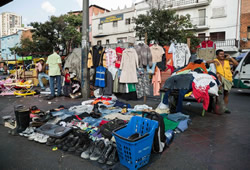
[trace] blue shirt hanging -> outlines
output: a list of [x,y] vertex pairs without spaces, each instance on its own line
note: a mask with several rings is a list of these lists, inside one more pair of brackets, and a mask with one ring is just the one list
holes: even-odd
[[98,66],[96,69],[96,73],[95,84],[96,87],[105,87],[105,78],[106,68],[102,66]]

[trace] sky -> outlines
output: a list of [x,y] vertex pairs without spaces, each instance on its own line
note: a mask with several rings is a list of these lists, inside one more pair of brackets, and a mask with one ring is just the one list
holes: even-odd
[[[67,12],[81,10],[82,8],[82,0],[15,0],[2,7],[0,7],[0,13],[5,12],[12,12],[22,16],[22,21],[25,26],[30,23],[35,21],[40,22],[44,22],[52,15],[58,16],[62,14],[66,14]],[[91,0],[89,1],[90,5],[96,5],[100,6],[109,10],[113,9],[117,9],[119,6],[121,10],[125,5],[129,7],[134,3],[141,1],[142,0]]]

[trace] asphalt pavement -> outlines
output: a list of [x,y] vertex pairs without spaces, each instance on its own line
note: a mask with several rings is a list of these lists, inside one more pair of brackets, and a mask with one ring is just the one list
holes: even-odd
[[[187,130],[183,133],[175,135],[173,143],[161,154],[153,154],[148,165],[142,168],[143,169],[194,169],[200,170],[205,169],[215,169],[222,170],[237,169],[244,170],[250,169],[250,135],[249,131],[250,119],[250,90],[243,90],[233,89],[230,94],[229,103],[229,107],[232,113],[219,116],[211,113],[206,113],[204,118],[201,116],[202,104],[191,102],[191,105],[186,105],[186,102],[183,103],[184,107],[183,113],[191,115],[192,122]],[[60,151],[52,151],[52,148],[32,141],[28,141],[26,138],[18,136],[11,136],[7,133],[8,129],[0,125],[0,170],[19,169],[53,170],[70,169],[74,170],[83,169],[89,170],[96,169],[117,169],[121,170],[127,169],[118,163],[112,167],[108,167],[89,160],[84,160],[79,157]],[[82,99],[70,99],[64,97],[53,99],[51,103],[38,96],[33,97],[19,98],[12,96],[0,96],[0,116],[9,115],[14,115],[13,106],[19,104],[23,104],[27,106],[31,106],[35,105],[44,111],[57,107],[62,104],[67,107],[81,103]],[[159,103],[159,98],[155,99],[149,98],[146,104],[155,108]],[[144,103],[140,100],[138,101],[127,101],[132,105]]]

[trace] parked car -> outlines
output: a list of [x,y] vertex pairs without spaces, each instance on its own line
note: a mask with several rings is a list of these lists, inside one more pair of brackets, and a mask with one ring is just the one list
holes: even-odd
[[236,68],[234,72],[233,79],[234,87],[239,88],[250,88],[250,51],[248,51],[242,58],[239,63],[239,64]]

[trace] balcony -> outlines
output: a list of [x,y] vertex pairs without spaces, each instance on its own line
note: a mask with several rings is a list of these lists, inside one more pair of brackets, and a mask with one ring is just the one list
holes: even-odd
[[190,19],[192,24],[194,25],[196,30],[204,30],[209,29],[208,23],[208,19],[207,18],[209,17],[199,17],[195,18],[192,18]]
[[224,40],[218,40],[214,41],[216,45],[217,50],[218,49],[221,49],[227,52],[237,52],[239,48],[239,40],[233,39],[228,39]]
[[190,8],[200,7],[209,5],[211,1],[212,0],[167,0],[165,3],[165,4],[167,8],[171,8],[177,10],[185,9]]

